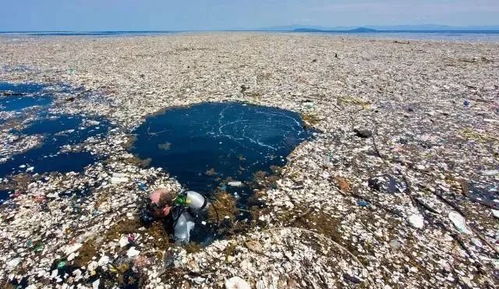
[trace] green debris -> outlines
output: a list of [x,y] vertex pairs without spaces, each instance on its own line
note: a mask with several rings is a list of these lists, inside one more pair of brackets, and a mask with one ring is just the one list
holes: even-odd
[[337,101],[339,105],[346,106],[351,105],[356,106],[360,106],[364,109],[369,109],[371,104],[370,102],[357,97],[351,96],[341,96],[343,97],[339,97]]
[[493,136],[487,133],[474,130],[470,128],[466,128],[462,130],[461,129],[460,134],[461,136],[467,139],[474,140],[485,143],[490,142],[498,142],[499,138]]
[[60,261],[57,265],[57,269],[63,269],[67,264],[67,262],[63,260],[64,261]]
[[33,247],[33,251],[38,253],[43,251],[45,247],[44,244],[40,243],[38,243]]
[[304,122],[306,126],[311,127],[315,125],[320,122],[320,118],[315,114],[311,113],[301,113],[301,117]]

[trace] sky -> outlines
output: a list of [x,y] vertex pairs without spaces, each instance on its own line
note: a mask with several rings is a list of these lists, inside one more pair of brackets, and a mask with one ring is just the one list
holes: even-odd
[[177,1],[163,0],[0,0],[0,31],[87,31],[110,30],[203,30],[248,29],[293,25],[308,25],[328,27],[382,25],[409,25],[432,24],[460,26],[499,26],[499,0],[315,0],[181,0]]

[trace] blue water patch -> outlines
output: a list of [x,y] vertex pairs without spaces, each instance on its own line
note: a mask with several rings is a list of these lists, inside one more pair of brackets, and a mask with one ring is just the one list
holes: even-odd
[[[61,148],[66,145],[75,145],[81,143],[90,137],[107,133],[109,129],[109,122],[105,120],[99,119],[98,120],[85,118],[81,116],[65,115],[59,116],[50,116],[36,120],[30,125],[22,130],[13,132],[25,135],[43,135],[43,140],[41,145],[23,153],[12,156],[7,162],[0,164],[0,178],[5,176],[23,171],[27,168],[33,167],[32,171],[36,173],[56,172],[70,172],[68,171],[80,172],[87,166],[95,162],[97,157],[88,152],[69,152],[61,153]],[[84,124],[89,120],[95,121],[92,125]]]
[[1,204],[10,198],[9,197],[10,192],[6,190],[0,190],[0,204]]
[[[56,172],[80,172],[87,166],[95,162],[99,158],[88,152],[60,152],[64,146],[80,144],[90,137],[107,133],[110,125],[108,121],[101,119],[90,118],[74,115],[50,115],[49,110],[53,102],[53,91],[69,93],[76,93],[81,94],[78,89],[73,89],[66,85],[58,85],[49,90],[46,85],[36,84],[17,84],[0,82],[0,110],[15,112],[15,121],[21,123],[29,121],[26,128],[18,130],[10,129],[10,133],[26,136],[39,135],[43,137],[39,146],[30,149],[22,153],[10,157],[6,162],[0,163],[0,177],[3,177],[25,171],[37,173]],[[26,110],[37,106],[37,110]],[[33,116],[34,120],[30,121]]]
[[31,83],[14,83],[0,82],[0,91],[2,95],[20,95],[31,94],[40,93],[46,86],[41,84]]
[[24,109],[29,107],[38,106],[46,106],[52,104],[52,98],[45,96],[36,97],[30,96],[9,96],[0,98],[0,110],[9,111],[15,111]]
[[186,188],[205,193],[209,193],[231,180],[244,182],[250,182],[257,171],[263,171],[270,172],[272,166],[283,166],[286,162],[286,157],[297,145],[311,137],[311,131],[305,129],[299,115],[293,112],[276,108],[259,106],[233,102],[227,103],[205,103],[179,108],[170,109],[161,114],[150,117],[135,132],[137,139],[131,151],[143,159],[151,159],[151,166],[164,168],[180,182]]
[[45,86],[38,84],[14,84],[10,83],[0,82],[0,111],[19,111],[29,107],[40,106],[42,107],[50,105],[52,102],[52,97],[44,93]]

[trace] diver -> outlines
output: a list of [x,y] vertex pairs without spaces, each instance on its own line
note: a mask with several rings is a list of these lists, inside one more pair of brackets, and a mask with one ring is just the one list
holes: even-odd
[[151,223],[156,220],[163,220],[168,231],[173,232],[173,236],[176,243],[185,244],[189,242],[190,238],[190,231],[194,228],[196,219],[200,218],[201,213],[205,212],[208,208],[210,204],[206,198],[200,194],[194,191],[184,191],[178,194],[172,191],[165,189],[157,189],[149,197],[149,201],[144,210],[142,210],[141,219],[144,223]]

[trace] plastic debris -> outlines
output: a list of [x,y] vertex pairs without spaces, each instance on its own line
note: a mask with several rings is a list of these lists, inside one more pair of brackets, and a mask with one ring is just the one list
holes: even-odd
[[[83,151],[97,158],[78,173],[38,173],[39,164],[24,162],[24,169],[15,168],[20,174],[1,176],[1,190],[11,191],[11,198],[2,205],[0,273],[13,284],[25,288],[30,282],[38,288],[92,288],[92,282],[100,278],[100,287],[121,287],[112,283],[140,266],[126,267],[142,256],[151,258],[150,264],[140,268],[145,288],[202,287],[222,287],[229,278],[240,275],[254,288],[294,288],[353,287],[343,276],[354,276],[363,282],[359,287],[390,288],[401,284],[408,288],[456,287],[483,288],[496,283],[494,251],[490,246],[498,243],[497,225],[492,186],[497,183],[497,96],[497,43],[465,43],[417,41],[402,45],[392,41],[338,36],[219,33],[207,35],[183,35],[131,38],[56,37],[48,41],[42,37],[0,37],[0,73],[1,79],[66,82],[84,89],[54,95],[53,115],[99,115],[116,124],[110,131],[63,147],[60,151]],[[144,119],[162,109],[208,101],[233,100],[281,108],[312,116],[308,124],[318,131],[313,138],[295,148],[289,156],[283,158],[284,167],[279,174],[265,175],[254,184],[239,177],[251,191],[246,195],[238,188],[220,184],[212,188],[238,191],[242,201],[249,197],[254,206],[246,213],[251,222],[238,222],[222,239],[210,242],[193,255],[178,245],[178,254],[171,260],[161,256],[173,246],[158,223],[143,227],[137,217],[143,200],[155,189],[165,187],[175,192],[185,190],[168,170],[146,165],[147,160],[138,159],[131,153],[132,131],[144,123]],[[18,118],[18,114],[0,109],[0,164],[10,157],[41,144],[44,136],[26,136],[16,133],[37,120],[35,115]],[[454,209],[437,195],[459,206],[467,215],[463,217],[477,227],[477,233],[462,238],[465,245],[482,266],[457,261],[471,258],[448,234],[448,226],[455,226],[447,215]],[[366,181],[373,176],[390,175],[403,185],[401,170],[412,188],[410,194],[368,187]],[[445,226],[428,225],[418,231],[402,220],[414,213],[430,216]],[[376,144],[383,158],[373,156],[373,142],[354,136],[353,127],[372,129],[377,132]],[[127,255],[130,243],[120,248],[119,239],[132,233],[141,237],[132,245],[141,253],[132,260]],[[76,257],[50,279],[54,258],[65,258]],[[191,273],[185,279],[175,274],[163,274],[166,264],[179,267],[165,269]],[[488,190],[470,194],[462,179]],[[262,252],[256,253],[244,245],[251,239],[260,243]],[[351,184],[338,191],[334,176],[344,177]],[[65,254],[65,247],[76,243],[85,245],[71,254]],[[232,215],[224,211],[212,219],[230,222]],[[99,262],[104,254],[117,261],[100,267]],[[364,197],[372,209],[360,208],[355,201]],[[472,97],[469,108],[463,108],[462,95]],[[359,261],[338,245],[354,248]],[[63,132],[58,136],[79,134],[85,123],[71,133]],[[219,169],[211,178],[226,182]],[[210,230],[210,226],[200,226],[191,231]],[[119,184],[112,184],[111,177],[123,178]],[[266,131],[247,137],[264,138]],[[404,244],[399,250],[391,239]],[[150,130],[151,138],[162,130]],[[76,194],[86,187],[89,194]],[[418,213],[414,201],[421,201]],[[282,143],[294,141],[287,136]],[[68,66],[77,66],[68,74]],[[42,163],[54,163],[50,157]],[[238,88],[247,85],[243,94]],[[34,166],[33,173],[25,170]]]
[[140,253],[140,251],[136,250],[135,247],[130,247],[132,248],[128,249],[127,254],[128,257],[132,258],[139,255]]
[[77,251],[81,248],[83,244],[79,243],[77,243],[66,247],[64,250],[65,254],[67,254],[68,255]]
[[119,241],[119,244],[121,248],[125,247],[126,246],[130,243],[128,236],[122,236]]
[[499,170],[485,170],[481,172],[482,175],[487,176],[492,176],[499,175]]
[[452,211],[453,212],[450,212],[448,216],[458,231],[465,234],[472,234],[472,232],[466,225],[466,221],[464,217],[460,214],[456,212]]
[[372,137],[372,132],[370,130],[364,129],[355,129],[352,131],[354,131],[357,137],[364,138],[368,138]]
[[129,181],[129,178],[124,174],[118,173],[114,173],[110,180],[110,182],[113,184],[118,184],[125,183]]
[[98,261],[98,266],[102,266],[101,267],[106,265],[110,262],[110,258],[106,255],[103,255]]
[[369,187],[373,189],[381,192],[393,194],[394,193],[400,193],[406,191],[406,186],[404,183],[393,176],[389,175],[383,175],[379,176],[373,177],[368,180],[368,183]]
[[236,276],[229,279],[225,282],[225,288],[228,289],[251,289],[251,287],[246,281],[241,278]]
[[363,200],[357,200],[357,204],[361,207],[365,207],[369,206],[369,203],[367,201]]
[[419,214],[413,214],[409,216],[408,220],[411,226],[415,227],[413,228],[422,229],[424,226],[424,217]]
[[227,183],[228,186],[237,187],[242,187],[243,185],[244,184],[240,181],[232,181]]
[[195,224],[191,215],[187,212],[183,212],[178,218],[174,230],[174,236],[177,243],[184,244],[188,243],[190,239],[190,233],[193,228],[194,228]]
[[93,282],[92,283],[92,288],[94,289],[98,289],[100,284],[100,279],[98,279]]
[[60,261],[57,265],[57,269],[63,269],[67,264],[67,262],[63,260],[64,261]]
[[22,259],[20,258],[17,258],[13,259],[7,262],[7,267],[8,269],[12,269],[14,268],[20,263]]

